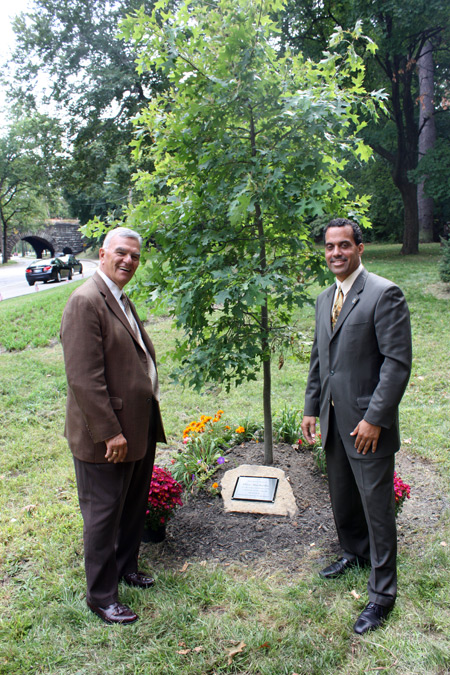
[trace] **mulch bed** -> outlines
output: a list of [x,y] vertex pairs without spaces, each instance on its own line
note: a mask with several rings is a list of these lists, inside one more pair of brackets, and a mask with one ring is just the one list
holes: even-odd
[[[184,504],[169,523],[165,541],[159,544],[143,544],[140,555],[152,565],[180,568],[187,562],[206,561],[227,565],[237,563],[253,566],[263,564],[286,573],[298,573],[305,565],[305,556],[315,555],[318,567],[340,552],[329,499],[327,480],[317,469],[309,450],[300,451],[288,444],[279,444],[274,447],[274,466],[283,469],[291,484],[298,508],[298,514],[293,518],[259,514],[225,513],[220,495],[215,497],[206,491],[183,497]],[[430,462],[410,456],[403,450],[397,454],[397,470],[403,480],[411,485],[411,494],[398,518],[399,546],[422,548],[426,537],[436,526],[444,510],[448,506],[442,481]],[[249,442],[232,448],[225,454],[226,462],[214,476],[219,485],[223,472],[243,464],[263,464],[263,446],[254,442]]]

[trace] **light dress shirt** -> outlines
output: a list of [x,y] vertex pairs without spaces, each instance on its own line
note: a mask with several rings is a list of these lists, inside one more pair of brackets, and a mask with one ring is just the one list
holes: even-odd
[[129,321],[122,299],[123,292],[101,269],[97,269],[98,274],[99,274],[106,284],[126,316],[128,321]]
[[97,271],[102,278],[117,301],[123,312],[134,333],[138,338],[138,342],[144,351],[147,357],[149,376],[152,382],[155,398],[159,401],[159,383],[155,365],[153,360],[144,343],[139,327],[130,310],[130,316],[128,316],[122,297],[124,293],[110,278],[99,269]]
[[339,289],[342,288],[343,298],[343,302],[344,302],[354,282],[359,275],[363,271],[364,267],[361,262],[359,267],[350,274],[345,280],[341,282],[337,279],[335,280],[336,284],[336,289],[333,300],[333,306],[336,299]]

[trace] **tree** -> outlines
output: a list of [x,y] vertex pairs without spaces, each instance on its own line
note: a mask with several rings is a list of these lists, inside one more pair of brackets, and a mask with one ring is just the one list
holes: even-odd
[[[423,46],[417,64],[418,70],[420,99],[419,106],[419,160],[434,148],[436,138],[436,132],[434,98],[435,91],[434,80],[433,46],[429,39]],[[433,227],[434,199],[425,193],[424,181],[421,181],[418,186],[419,239],[424,242],[433,240]]]
[[129,212],[128,222],[157,244],[149,254],[147,288],[173,301],[177,324],[185,333],[178,345],[179,375],[198,388],[211,379],[226,386],[255,378],[257,369],[263,368],[264,462],[272,463],[271,362],[276,351],[282,366],[284,350],[297,339],[292,317],[295,308],[308,301],[308,284],[324,276],[322,261],[309,239],[310,221],[326,213],[360,216],[364,225],[365,198],[349,203],[350,186],[343,173],[349,157],[368,158],[370,151],[357,135],[363,125],[359,124],[358,111],[373,115],[378,94],[369,95],[362,89],[363,65],[354,48],[353,38],[375,49],[357,27],[351,35],[340,31],[318,64],[287,51],[281,58],[277,55],[280,33],[267,11],[282,8],[281,0],[217,0],[207,3],[193,2],[180,5],[175,13],[166,12],[162,1],[150,17],[142,11],[124,23],[124,35],[136,41],[139,71],[159,69],[171,85],[143,109],[136,127],[136,153],[155,164],[153,173],[138,171],[137,184],[145,198]]
[[11,227],[20,227],[25,219],[47,216],[43,199],[53,200],[55,196],[54,180],[61,156],[60,129],[57,121],[40,114],[36,114],[30,117],[20,118],[12,123],[0,139],[0,220],[2,228],[2,258],[4,263],[8,261],[7,241],[8,233]]
[[[9,77],[11,99],[22,103],[27,109],[41,107],[42,103],[50,102],[60,110],[73,160],[63,167],[62,182],[65,186],[65,195],[75,213],[83,223],[95,215],[104,216],[109,212],[119,212],[127,202],[131,181],[131,175],[135,168],[129,145],[132,137],[132,119],[158,88],[165,85],[159,75],[152,71],[139,74],[136,70],[132,51],[117,35],[119,21],[142,4],[150,12],[153,2],[146,0],[35,0],[33,10],[18,16],[14,22],[17,45],[11,66],[15,75]],[[44,92],[38,96],[44,84]]]
[[[349,28],[357,19],[362,21],[364,30],[377,44],[379,50],[368,58],[365,85],[369,88],[384,87],[388,93],[385,117],[381,116],[376,122],[369,121],[364,135],[365,139],[378,154],[390,164],[392,179],[402,198],[404,214],[404,225],[402,254],[418,253],[419,221],[417,199],[417,184],[411,180],[412,172],[416,169],[419,155],[419,138],[425,127],[419,123],[419,92],[416,65],[419,58],[424,51],[424,45],[432,41],[435,56],[440,48],[445,47],[449,24],[447,7],[439,0],[412,0],[408,3],[396,3],[391,0],[340,0],[336,3],[325,0],[307,10],[296,2],[290,6],[290,15],[284,21],[286,39],[289,44],[316,49],[316,41],[320,41],[338,25]],[[441,77],[446,78],[446,72],[441,72]]]

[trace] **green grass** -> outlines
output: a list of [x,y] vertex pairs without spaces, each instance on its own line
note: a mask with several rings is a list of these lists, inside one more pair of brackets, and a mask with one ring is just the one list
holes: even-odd
[[[386,628],[358,639],[352,632],[353,622],[365,603],[367,573],[357,570],[330,584],[317,577],[317,553],[306,557],[300,576],[259,563],[257,567],[193,563],[186,569],[168,569],[156,553],[148,554],[159,583],[148,593],[124,587],[120,597],[141,615],[141,621],[127,628],[107,627],[85,609],[82,531],[71,459],[63,434],[66,383],[61,349],[58,340],[60,316],[71,289],[61,286],[48,293],[0,302],[0,486],[0,673],[86,674],[205,675],[228,673],[256,675],[399,673],[403,675],[442,675],[450,671],[450,583],[450,522],[445,514],[432,530],[399,547],[399,599]],[[450,476],[449,417],[450,336],[448,300],[438,298],[432,292],[438,284],[438,246],[423,246],[420,256],[400,258],[398,246],[369,245],[363,258],[369,269],[395,280],[404,289],[411,311],[414,347],[413,374],[401,407],[401,435],[408,454],[427,458],[447,481]],[[171,446],[180,440],[183,429],[191,419],[223,409],[230,422],[238,424],[245,415],[262,422],[261,380],[227,393],[219,388],[200,394],[177,387],[168,380],[172,364],[169,352],[175,337],[170,322],[162,316],[150,316],[149,330],[161,360],[162,408]],[[273,368],[273,414],[287,406],[302,408],[308,364],[289,358],[282,369]],[[306,307],[301,316],[302,330],[313,331],[313,310]],[[231,657],[229,653],[243,642],[242,650]],[[358,600],[351,594],[353,590],[362,597]]]

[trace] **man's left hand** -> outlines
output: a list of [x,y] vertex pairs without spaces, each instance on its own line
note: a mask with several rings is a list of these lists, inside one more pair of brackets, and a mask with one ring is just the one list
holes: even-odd
[[106,446],[106,452],[105,457],[108,462],[116,463],[123,462],[126,457],[128,448],[127,447],[127,442],[124,436],[120,432],[119,434],[106,440],[105,442]]
[[359,454],[367,454],[371,450],[374,454],[377,448],[378,440],[381,431],[381,427],[369,423],[363,419],[358,424],[355,429],[351,432],[350,436],[356,436],[355,442],[354,446]]

